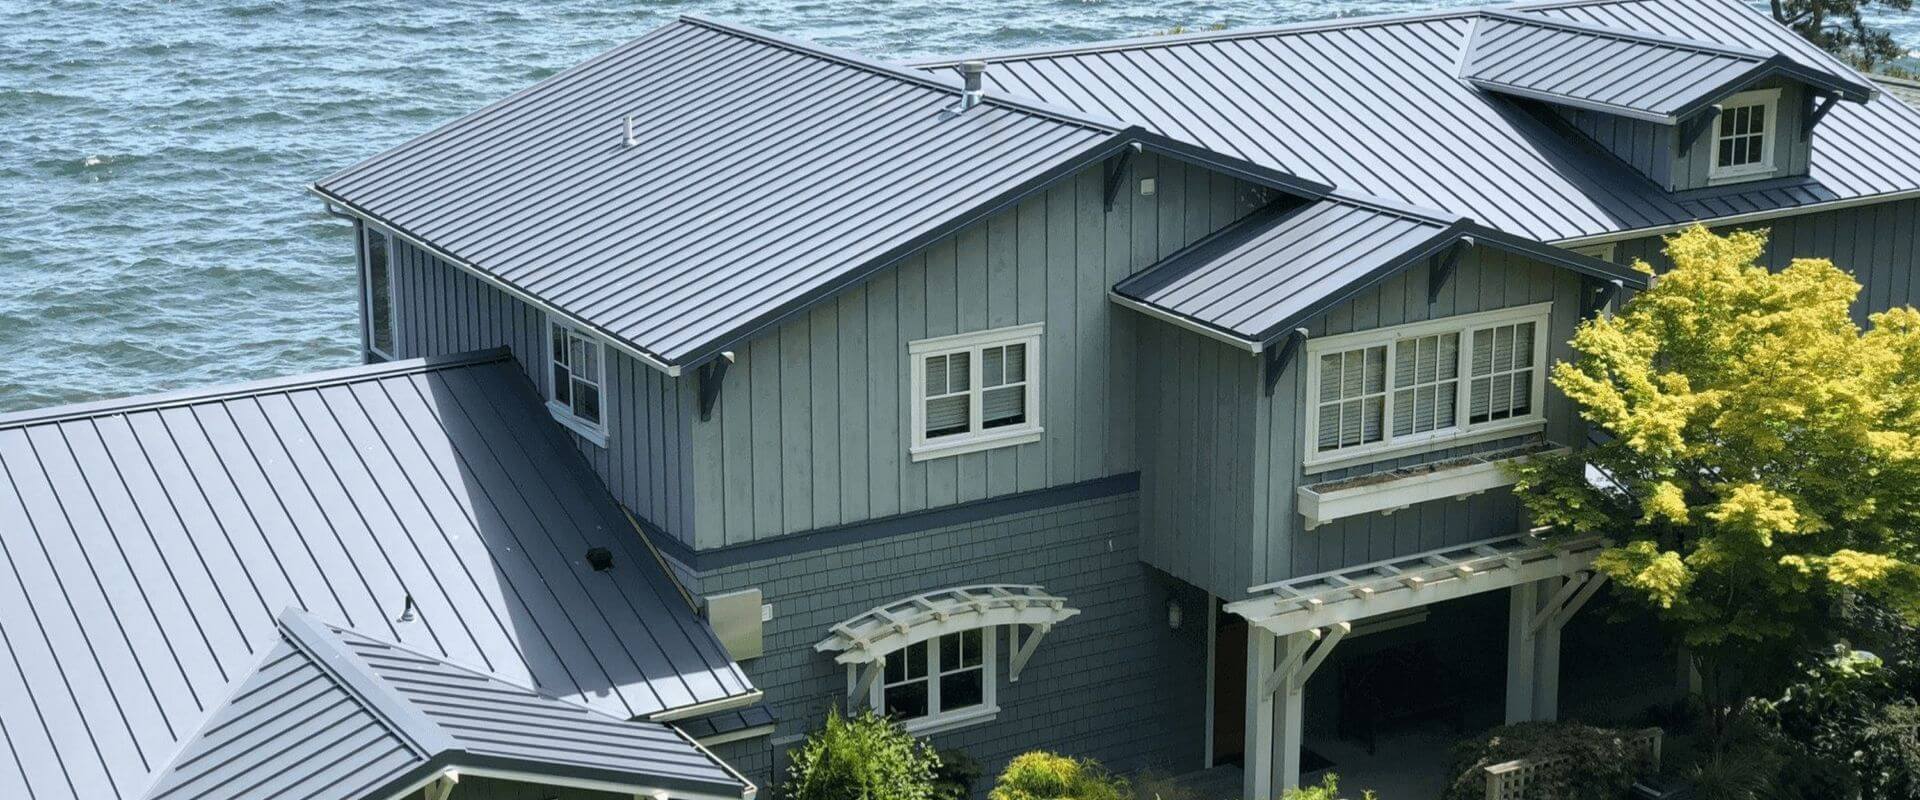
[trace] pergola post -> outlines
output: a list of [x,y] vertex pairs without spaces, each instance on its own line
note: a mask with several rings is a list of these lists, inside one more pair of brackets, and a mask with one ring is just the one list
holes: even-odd
[[1303,740],[1304,689],[1308,679],[1323,664],[1333,648],[1351,631],[1351,623],[1341,622],[1327,628],[1302,631],[1279,636],[1254,626],[1250,628],[1249,655],[1247,757],[1243,779],[1244,796],[1250,800],[1267,800],[1279,792],[1300,786],[1300,757]]
[[1256,625],[1248,625],[1246,695],[1248,706],[1245,721],[1244,741],[1243,798],[1271,798],[1277,793],[1273,790],[1274,757],[1279,745],[1275,735],[1275,697],[1263,689],[1277,669],[1278,636]]
[[1505,722],[1511,724],[1533,720],[1537,658],[1536,636],[1531,623],[1538,610],[1538,586],[1536,581],[1513,585],[1509,590],[1510,604],[1507,667]]
[[1507,724],[1525,721],[1551,721],[1557,718],[1561,630],[1574,614],[1594,595],[1607,579],[1603,573],[1581,572],[1567,578],[1553,576],[1511,587],[1506,715]]
[[[1557,713],[1560,665],[1561,629],[1565,620],[1553,619],[1538,627],[1534,643],[1534,680],[1531,720],[1552,721],[1557,719]],[[1576,583],[1553,577],[1537,582],[1536,596],[1541,599],[1541,610],[1560,608],[1562,601],[1558,595],[1562,590],[1575,587]]]

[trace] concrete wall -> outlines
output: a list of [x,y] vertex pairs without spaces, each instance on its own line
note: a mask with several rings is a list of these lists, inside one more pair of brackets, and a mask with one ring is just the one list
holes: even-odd
[[[758,586],[775,611],[765,633],[766,654],[742,664],[780,719],[774,736],[724,745],[719,753],[744,772],[764,786],[786,765],[786,753],[834,707],[846,708],[847,669],[812,648],[834,625],[883,604],[931,590],[984,583],[1039,583],[1081,610],[1044,639],[1017,683],[1007,682],[1007,639],[1000,633],[997,719],[929,738],[937,748],[959,748],[984,764],[989,781],[1013,755],[1039,748],[1095,758],[1116,769],[1156,768],[1183,772],[1200,767],[1206,682],[1205,607],[1201,594],[1139,563],[1135,495],[1107,497],[725,568],[702,575],[699,590],[707,594]],[[1168,629],[1168,599],[1184,603],[1185,622],[1179,631]]]

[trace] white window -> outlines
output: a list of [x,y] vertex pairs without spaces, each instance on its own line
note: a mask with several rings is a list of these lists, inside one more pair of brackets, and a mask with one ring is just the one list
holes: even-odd
[[1775,129],[1777,124],[1780,89],[1770,89],[1739,93],[1720,103],[1722,109],[1716,121],[1710,175],[1714,179],[1750,177],[1774,172]]
[[1309,399],[1305,462],[1310,469],[1335,467],[1411,450],[1434,449],[1513,435],[1543,425],[1542,407],[1545,385],[1546,329],[1551,303],[1462,316],[1312,340],[1307,346]]
[[604,348],[600,340],[571,326],[550,319],[548,348],[550,373],[548,405],[556,419],[597,444],[605,445],[605,359]]
[[918,732],[953,725],[997,712],[995,684],[995,628],[974,628],[918,642],[886,655],[882,677],[873,685],[872,706],[899,722],[908,730]]
[[914,461],[1039,441],[1042,431],[1039,420],[1040,347],[1043,325],[1035,324],[912,342],[909,347],[913,434],[910,453]]
[[389,233],[370,224],[363,224],[361,251],[363,301],[365,310],[364,331],[366,346],[372,356],[378,360],[389,361],[395,359],[395,308],[392,266],[394,259],[392,238]]

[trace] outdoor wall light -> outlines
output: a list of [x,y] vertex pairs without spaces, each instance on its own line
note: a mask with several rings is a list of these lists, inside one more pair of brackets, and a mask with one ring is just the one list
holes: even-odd
[[1183,623],[1184,615],[1182,606],[1175,600],[1169,600],[1167,606],[1167,624],[1171,630],[1179,630]]

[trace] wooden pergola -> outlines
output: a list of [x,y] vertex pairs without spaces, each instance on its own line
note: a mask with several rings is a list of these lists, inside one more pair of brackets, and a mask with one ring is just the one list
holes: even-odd
[[1559,638],[1561,628],[1602,586],[1606,577],[1590,568],[1605,542],[1597,537],[1553,538],[1544,529],[1447,547],[1408,556],[1294,578],[1252,588],[1253,597],[1226,605],[1225,610],[1249,620],[1245,797],[1264,798],[1298,785],[1304,685],[1356,621],[1504,588],[1511,591],[1506,717],[1509,722],[1552,719],[1557,716]]

